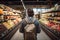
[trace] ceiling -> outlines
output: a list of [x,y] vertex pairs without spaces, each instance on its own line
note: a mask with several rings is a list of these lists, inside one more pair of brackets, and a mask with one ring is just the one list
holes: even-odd
[[[60,4],[60,0],[23,0],[26,5],[53,5],[57,3]],[[0,3],[8,5],[21,5],[21,1],[19,0],[0,0]]]
[[[60,6],[60,0],[23,0],[24,4],[27,5],[34,5],[34,8],[36,4],[36,6],[39,5],[40,7],[53,7],[55,4],[59,4]],[[10,5],[14,6],[12,5],[22,5],[21,0],[0,0],[0,4]],[[41,5],[42,5],[43,6],[41,6]]]

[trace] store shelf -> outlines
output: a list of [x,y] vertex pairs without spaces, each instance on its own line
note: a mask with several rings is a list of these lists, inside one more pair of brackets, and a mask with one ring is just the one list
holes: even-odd
[[20,22],[19,24],[13,27],[9,30],[8,31],[6,34],[4,32],[5,35],[1,37],[0,36],[0,40],[10,40],[10,39],[17,30],[19,27]]
[[12,19],[8,19],[0,20],[0,23],[7,22],[9,20],[15,20],[15,18],[10,18]]
[[6,16],[21,16],[19,15],[3,15]]
[[55,12],[53,13],[60,12],[60,10],[53,10],[49,12],[45,12],[48,13],[52,13]]
[[[20,20],[22,20],[20,19],[21,17],[20,17],[20,14],[18,14],[18,12],[21,13],[19,10],[15,10],[7,6],[0,4],[0,7],[2,7],[0,8],[0,40],[10,40],[11,37],[12,37],[12,35],[16,32],[17,29],[19,28]],[[13,11],[15,11],[14,13]],[[2,9],[1,9],[2,8]],[[17,12],[17,13],[16,12]]]
[[54,32],[54,31],[44,24],[40,22],[41,25],[43,30],[45,31],[52,40],[60,40],[60,35],[59,37],[60,34],[58,35],[57,31]]
[[54,18],[53,17],[49,18],[46,19],[50,20],[58,20],[56,21],[60,20],[60,18],[56,17],[58,18]]
[[2,15],[4,14],[0,14],[0,16]]

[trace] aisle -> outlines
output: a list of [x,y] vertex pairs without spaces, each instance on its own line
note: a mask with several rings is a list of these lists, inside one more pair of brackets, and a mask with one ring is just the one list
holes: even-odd
[[[18,29],[17,31],[13,37],[12,36],[11,40],[23,40],[23,34],[18,32],[20,31]],[[37,37],[38,39],[39,40],[51,40],[44,32],[42,29],[40,35],[39,33]]]

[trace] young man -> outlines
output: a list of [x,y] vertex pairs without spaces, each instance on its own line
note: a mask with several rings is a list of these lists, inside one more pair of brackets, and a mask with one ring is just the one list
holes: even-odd
[[[37,40],[37,33],[40,33],[41,30],[40,29],[39,21],[35,18],[33,17],[34,15],[34,13],[32,9],[28,9],[27,11],[28,15],[28,17],[23,19],[20,26],[20,32],[23,33],[24,37],[24,40]],[[30,27],[25,27],[27,26],[25,25],[30,24],[28,26],[31,24],[32,24]],[[33,27],[33,23],[35,26]],[[29,30],[31,31],[29,32],[28,33]],[[33,29],[31,30],[29,29]],[[26,31],[26,30],[27,30],[27,31]]]

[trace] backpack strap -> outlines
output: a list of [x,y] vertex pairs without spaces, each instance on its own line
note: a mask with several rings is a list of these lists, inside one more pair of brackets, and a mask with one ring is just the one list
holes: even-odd
[[26,23],[30,24],[34,24],[35,20],[35,18],[29,17],[27,18],[25,18]]

